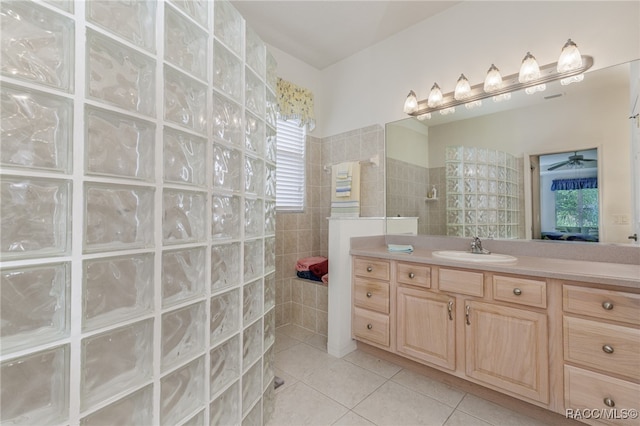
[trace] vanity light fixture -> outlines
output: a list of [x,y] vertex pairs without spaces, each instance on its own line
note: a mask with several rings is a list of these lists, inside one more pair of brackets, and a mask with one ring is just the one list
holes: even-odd
[[454,92],[443,94],[437,83],[433,85],[427,99],[418,101],[415,92],[411,91],[407,97],[404,110],[408,115],[415,116],[422,120],[430,118],[432,112],[439,111],[442,115],[455,112],[455,106],[464,105],[468,108],[472,108],[481,104],[480,100],[492,97],[494,101],[510,99],[511,93],[523,89],[529,94],[546,89],[546,83],[559,80],[564,85],[584,80],[583,73],[593,66],[593,57],[581,55],[575,43],[570,38],[564,46],[557,62],[539,66],[534,56],[529,52],[525,55],[518,73],[502,77],[497,67],[493,63],[487,73],[484,83],[470,86],[466,77],[462,74],[458,80]]

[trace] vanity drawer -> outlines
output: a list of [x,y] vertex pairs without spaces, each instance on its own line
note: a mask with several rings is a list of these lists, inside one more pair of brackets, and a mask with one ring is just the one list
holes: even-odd
[[389,283],[361,278],[355,278],[354,293],[354,301],[355,305],[387,314],[389,313]]
[[520,304],[535,307],[546,308],[547,304],[546,291],[546,281],[519,278],[506,276],[493,275],[493,299],[496,300]]
[[390,263],[387,261],[370,259],[368,258],[355,258],[354,265],[354,274],[358,276],[383,280],[390,280]]
[[426,288],[430,288],[431,284],[431,267],[419,264],[402,262],[397,262],[397,272],[396,281],[399,283],[418,286]]
[[354,307],[353,335],[357,337],[375,343],[385,346],[389,346],[389,316],[356,307]]
[[466,295],[482,297],[484,293],[483,288],[483,274],[481,273],[443,268],[439,268],[438,279],[439,277],[439,289],[442,291],[451,292]]
[[[566,410],[587,409],[601,409],[605,410],[613,408],[619,409],[633,409],[640,410],[640,385],[579,368],[571,366],[564,366],[565,388],[565,406]],[[613,420],[601,419],[605,424],[624,425],[637,425],[637,419],[617,419]]]
[[563,305],[564,311],[579,314],[610,320],[620,321],[640,325],[640,294],[637,294],[575,286],[571,285],[563,285]]
[[623,375],[636,379],[640,379],[640,330],[635,328],[583,319],[564,316],[564,354],[565,360],[581,364],[589,367]]

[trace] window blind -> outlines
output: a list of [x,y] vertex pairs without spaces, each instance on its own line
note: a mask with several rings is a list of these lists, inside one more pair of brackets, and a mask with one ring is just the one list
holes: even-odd
[[276,176],[276,206],[277,210],[295,212],[304,210],[305,190],[306,186],[305,181],[305,127],[299,127],[299,120],[281,120],[278,116],[276,141],[277,153]]

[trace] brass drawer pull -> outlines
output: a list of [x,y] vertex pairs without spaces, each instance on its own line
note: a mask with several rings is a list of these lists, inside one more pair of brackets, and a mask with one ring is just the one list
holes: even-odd
[[372,293],[371,292],[367,292],[366,295],[367,298],[371,298],[372,297]]
[[514,288],[513,293],[515,294],[513,295],[520,296],[522,294],[522,290],[519,288]]
[[606,399],[605,397],[603,401],[606,406],[611,407],[615,407],[615,403],[611,398],[607,397]]
[[447,309],[448,313],[448,317],[452,322],[453,318],[452,312],[453,306],[453,301],[449,301],[448,304]]
[[614,353],[614,350],[612,346],[608,345],[603,345],[602,350],[606,353],[610,354]]
[[468,325],[472,324],[470,322],[470,305],[466,305],[465,309],[465,313],[466,323]]
[[367,272],[371,272],[373,271],[373,267],[371,266],[369,266],[366,268]]
[[410,279],[413,279],[415,276],[416,275],[412,272],[411,271],[408,275]]
[[371,330],[373,328],[372,324],[367,324],[367,329]]
[[612,310],[614,306],[612,302],[606,301],[602,303],[602,305],[603,309],[608,310]]

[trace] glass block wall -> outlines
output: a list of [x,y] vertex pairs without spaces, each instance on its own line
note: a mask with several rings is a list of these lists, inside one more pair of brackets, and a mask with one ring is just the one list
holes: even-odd
[[447,236],[518,239],[520,228],[520,173],[517,159],[511,154],[496,150],[463,146],[447,146],[445,152]]
[[275,62],[238,12],[227,1],[31,1],[1,2],[1,150],[0,308],[1,366],[0,421],[4,424],[168,424],[262,424],[273,408],[273,370],[275,330]]

